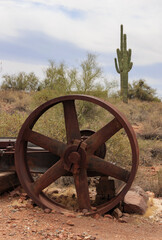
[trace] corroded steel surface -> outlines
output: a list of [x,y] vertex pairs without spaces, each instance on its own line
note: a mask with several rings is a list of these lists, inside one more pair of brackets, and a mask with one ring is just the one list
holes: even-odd
[[[122,114],[111,104],[94,97],[83,95],[70,95],[66,96],[60,97],[51,100],[43,104],[31,113],[23,125],[19,133],[16,144],[15,155],[15,163],[17,174],[22,185],[30,197],[40,206],[44,208],[49,208],[53,209],[62,208],[62,206],[47,197],[43,192],[44,189],[63,175],[72,174],[74,178],[75,185],[79,207],[81,209],[88,209],[90,215],[98,213],[103,214],[113,208],[122,200],[129,189],[134,179],[137,170],[139,158],[138,146],[135,134],[130,124],[123,114]],[[118,166],[106,161],[99,155],[95,154],[102,145],[118,132],[121,128],[124,128],[130,143],[132,154],[132,167],[130,172]],[[82,137],[79,127],[77,113],[75,103],[76,100],[81,100],[93,103],[103,108],[109,112],[114,116],[114,119],[108,123],[96,132],[91,134],[85,138]],[[91,171],[96,172],[98,176],[107,175],[123,181],[125,185],[118,195],[109,201],[99,206],[94,211],[91,207],[89,194],[88,181],[87,177]],[[64,111],[66,133],[67,143],[62,142],[48,137],[32,130],[33,127],[42,114],[52,107],[59,103],[62,103]],[[55,155],[60,159],[48,169],[40,178],[35,181],[33,179],[26,161],[27,151],[27,143],[30,142],[44,149]],[[103,157],[106,155],[102,153]]]
[[[43,149],[32,144],[28,144],[27,152],[26,156],[28,167],[29,165],[30,172],[35,173],[44,173],[45,171],[59,160],[59,157],[56,155],[50,153],[50,152]],[[16,138],[0,138],[0,172],[5,172],[7,171],[14,172],[16,171],[14,161],[14,156],[15,148]]]

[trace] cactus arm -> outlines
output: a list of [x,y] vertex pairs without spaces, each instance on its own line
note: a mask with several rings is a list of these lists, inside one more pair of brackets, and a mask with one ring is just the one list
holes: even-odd
[[133,62],[130,62],[129,65],[129,72],[132,68],[133,64]]
[[131,60],[131,49],[129,49],[128,52],[128,64]]
[[123,50],[123,25],[121,25],[121,43],[120,48],[122,52]]
[[121,52],[118,48],[117,51],[117,56],[119,62],[121,59]]
[[124,44],[123,42],[124,47],[124,51],[126,51],[127,47],[127,38],[125,33],[124,36]]
[[128,52],[128,72],[132,69],[133,63],[131,61],[131,49],[129,49]]
[[117,59],[115,57],[114,61],[115,59],[115,67],[117,72],[120,73],[120,71],[117,63]]
[[122,60],[123,54],[118,48],[117,51],[117,56],[119,65],[119,69],[121,73],[123,70],[123,61]]

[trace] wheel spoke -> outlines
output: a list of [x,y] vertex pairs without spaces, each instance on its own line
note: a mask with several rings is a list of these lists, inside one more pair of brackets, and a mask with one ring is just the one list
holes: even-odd
[[88,170],[90,171],[94,171],[100,173],[98,174],[102,174],[113,177],[117,179],[122,181],[127,182],[130,175],[129,171],[126,170],[109,162],[107,162],[102,159],[98,157],[93,155],[89,160],[88,166]]
[[63,159],[61,158],[60,160],[51,167],[37,180],[33,183],[32,182],[32,186],[34,190],[34,191],[38,196],[40,192],[47,187],[52,183],[62,176],[66,173],[66,171],[63,166]]
[[87,177],[87,173],[86,169],[82,168],[83,169],[80,169],[79,173],[73,175],[74,177],[75,188],[76,188],[78,202],[80,210],[85,209],[86,209],[90,210],[91,208],[89,195],[88,182]]
[[67,142],[68,144],[72,142],[75,139],[81,139],[81,136],[79,128],[79,124],[78,122],[76,110],[74,100],[63,101],[64,111],[65,122],[66,130]]
[[88,138],[85,142],[87,145],[87,152],[92,153],[93,153],[105,142],[109,139],[123,127],[115,117],[112,121],[107,124],[102,128]]
[[54,139],[50,138],[39,133],[31,130],[32,129],[28,129],[27,133],[25,137],[25,140],[30,142],[45,149],[54,154],[58,156],[62,156],[65,150],[66,146],[64,143]]

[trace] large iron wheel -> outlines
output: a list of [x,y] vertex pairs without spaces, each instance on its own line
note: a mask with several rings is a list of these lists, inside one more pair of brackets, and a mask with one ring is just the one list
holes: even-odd
[[[123,114],[122,114],[112,105],[95,97],[83,95],[69,95],[53,99],[43,104],[30,114],[22,126],[17,139],[15,153],[15,164],[17,173],[20,181],[24,189],[34,202],[43,208],[57,209],[61,207],[57,203],[50,199],[44,194],[43,190],[62,176],[66,176],[70,172],[73,176],[77,195],[77,199],[80,210],[87,209],[90,214],[98,213],[103,214],[110,210],[114,207],[122,200],[129,189],[134,179],[137,170],[139,158],[138,146],[135,134],[130,124]],[[113,115],[114,119],[108,123],[95,133],[83,139],[79,127],[75,103],[75,100],[81,100],[95,104],[103,108]],[[106,161],[95,153],[101,146],[122,128],[124,128],[130,143],[132,155],[132,165],[130,171]],[[109,201],[99,206],[94,210],[91,206],[89,194],[89,190],[87,177],[89,172],[92,171],[96,172],[100,175],[110,176],[124,182],[125,184],[124,188],[113,198]],[[58,104],[59,103],[63,104],[67,144],[52,138],[46,136],[32,130],[33,127],[42,114],[46,112],[50,108]],[[28,141],[60,157],[60,159],[43,174],[38,180],[34,181],[26,161],[27,145]]]

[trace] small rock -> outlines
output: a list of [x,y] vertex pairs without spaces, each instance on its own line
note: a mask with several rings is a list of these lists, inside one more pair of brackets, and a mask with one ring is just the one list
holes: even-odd
[[82,212],[84,214],[88,213],[88,209],[83,209]]
[[91,208],[94,212],[95,210],[96,212],[97,208],[92,206]]
[[69,220],[65,223],[70,226],[74,226],[74,223]]
[[13,236],[17,233],[14,232],[12,232],[8,234],[10,235],[8,236]]
[[99,214],[96,214],[92,217],[97,220],[101,217]]
[[109,214],[105,214],[104,217],[105,218],[113,219],[113,216]]
[[54,190],[53,192],[54,194],[58,194],[60,192],[58,190]]
[[126,217],[122,217],[118,219],[118,222],[123,223],[128,223],[128,221]]
[[26,203],[26,207],[29,208],[34,208],[34,207],[31,201],[29,201]]
[[48,213],[47,214],[51,213],[51,209],[47,208],[45,208],[44,211],[44,213]]
[[22,192],[24,193],[21,193],[21,196],[26,198],[27,200],[28,196],[26,192]]
[[20,196],[20,192],[18,190],[14,190],[10,192],[10,196],[13,197],[15,197]]
[[131,216],[127,213],[123,213],[123,216],[127,217]]
[[78,236],[76,236],[76,240],[82,240],[82,237]]
[[122,213],[119,208],[115,208],[117,209],[114,209],[113,213],[112,213],[115,218],[118,219],[122,217]]
[[11,220],[7,220],[6,223],[11,223]]
[[12,224],[12,226],[14,229],[17,225],[18,224]]
[[154,198],[155,197],[155,193],[148,191],[146,191],[147,195],[151,198]]
[[85,235],[84,239],[89,240],[90,240],[92,236],[90,235],[86,236]]
[[67,217],[76,218],[76,215],[73,213],[67,212],[62,213]]

